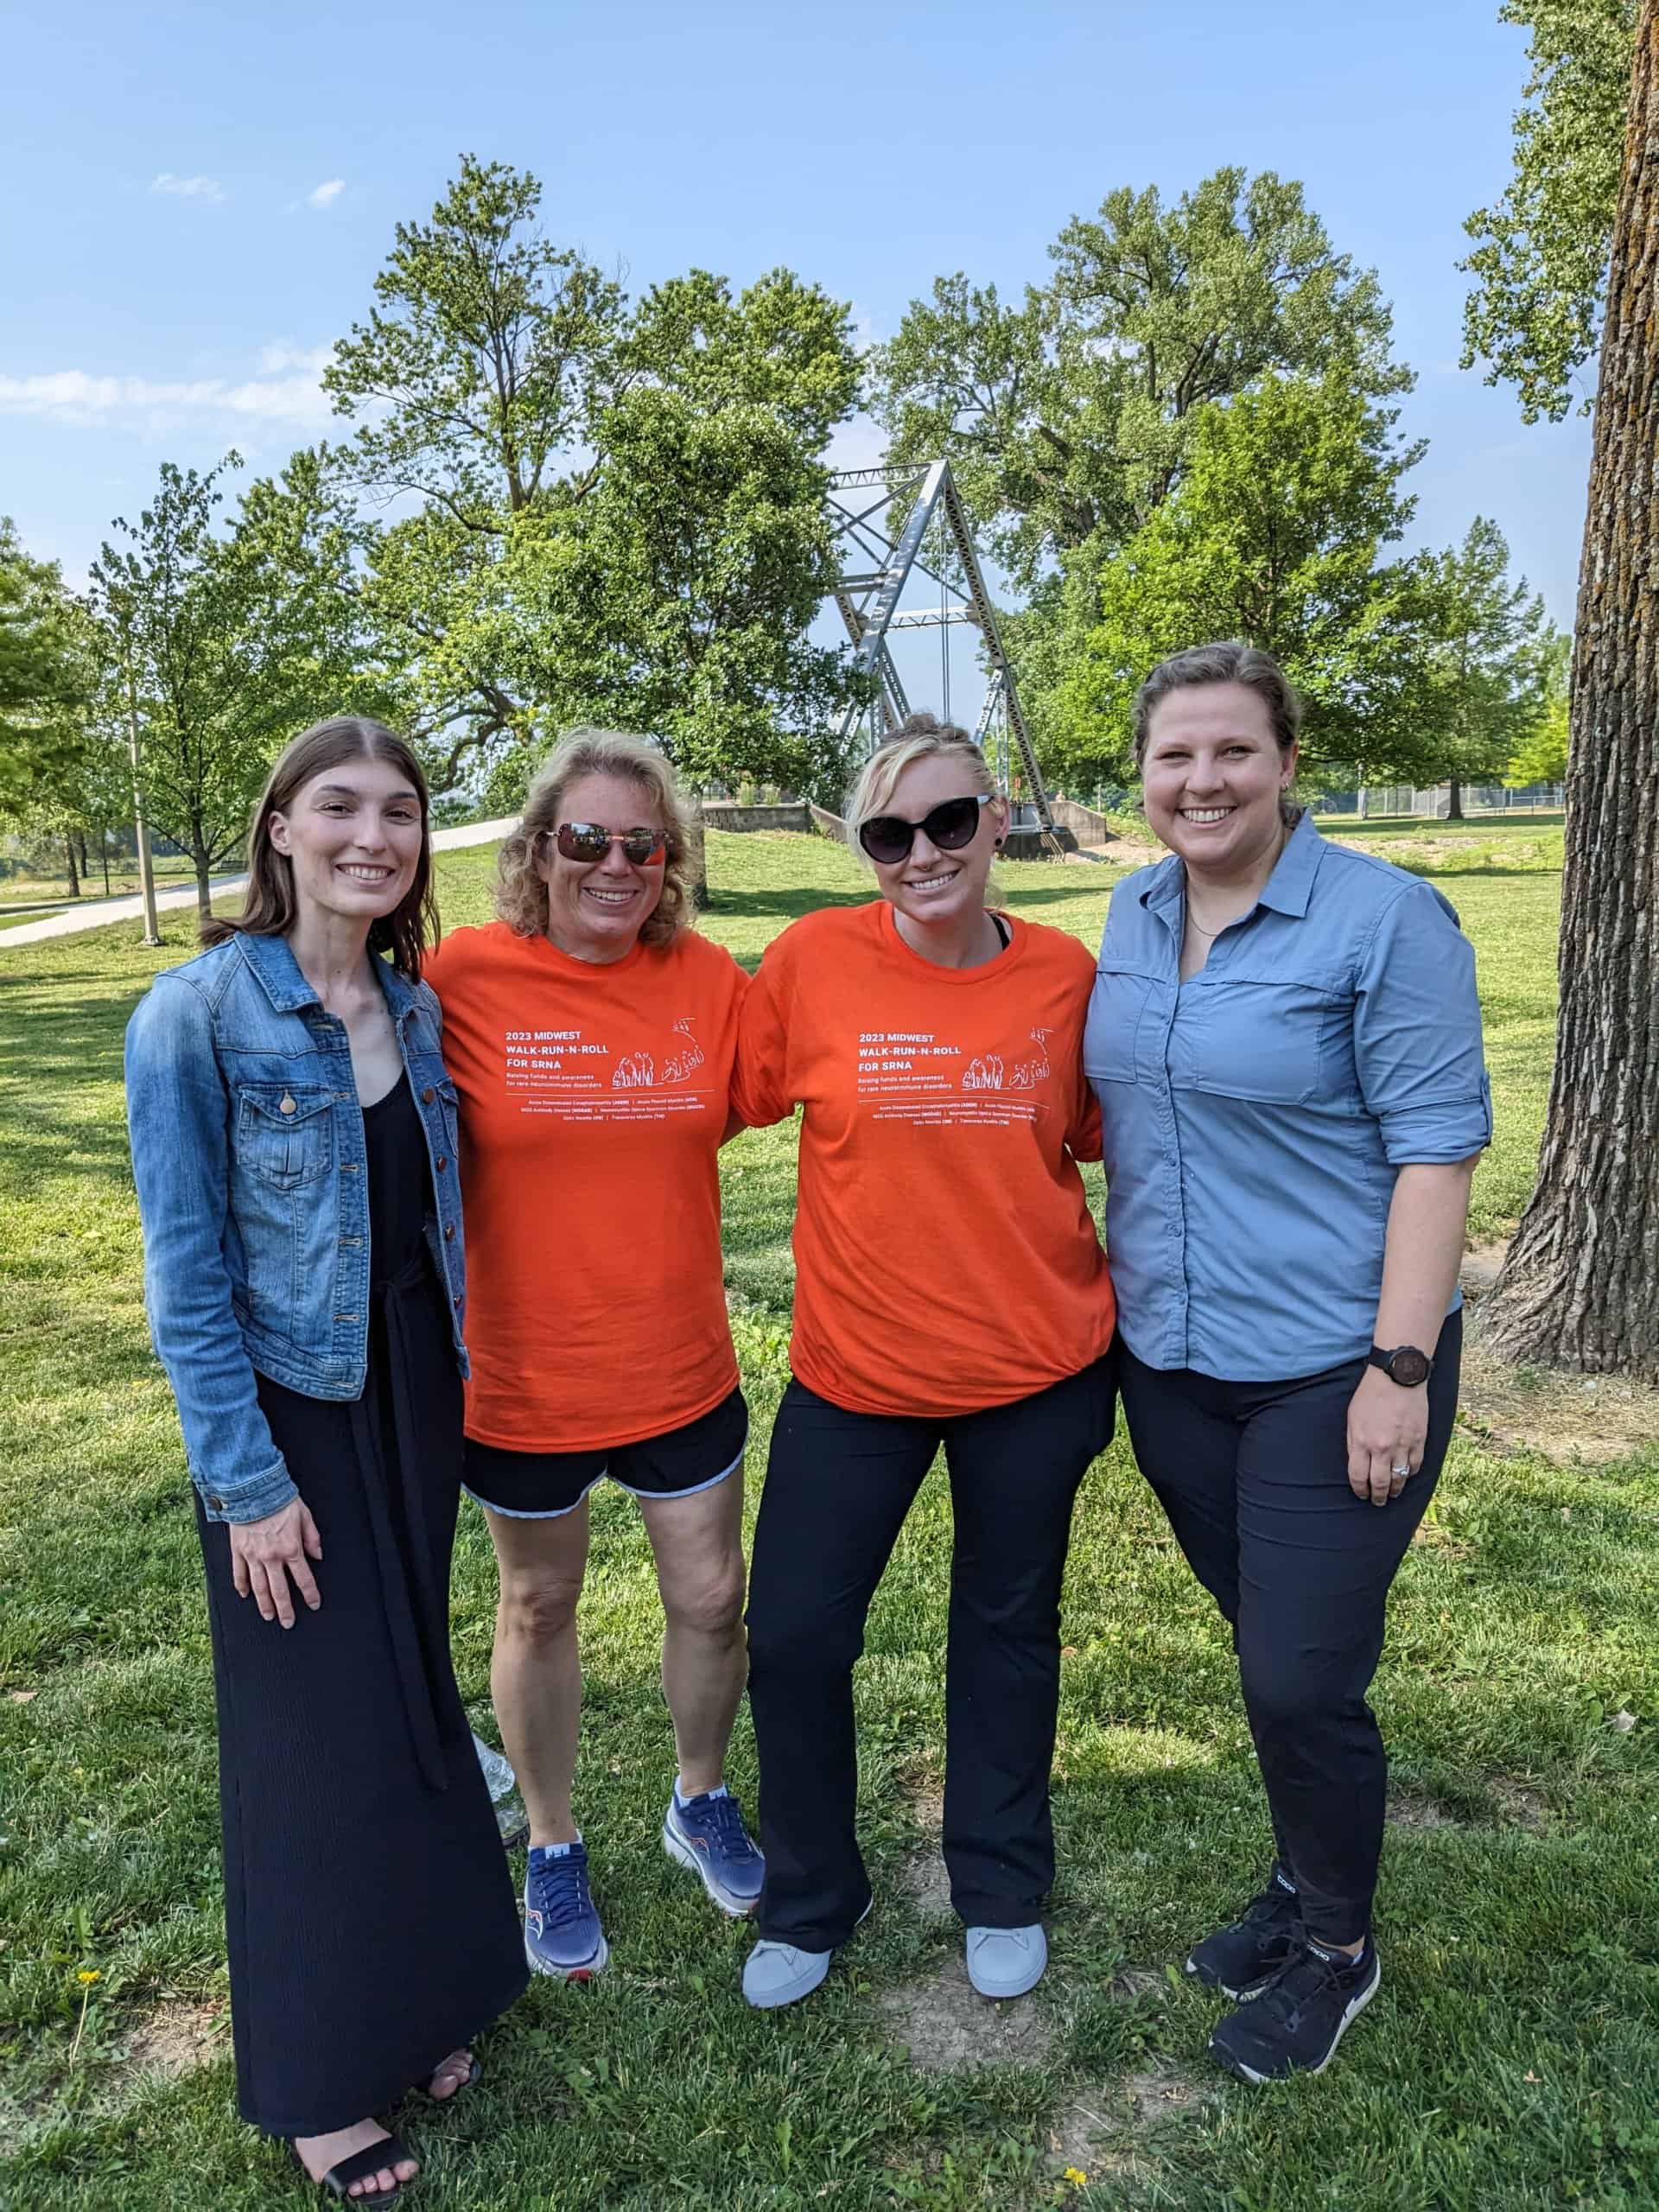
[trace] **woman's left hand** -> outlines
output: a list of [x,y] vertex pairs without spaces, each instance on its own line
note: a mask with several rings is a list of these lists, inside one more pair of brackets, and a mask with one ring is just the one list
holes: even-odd
[[1427,1437],[1428,1417],[1427,1385],[1407,1389],[1396,1384],[1377,1369],[1368,1367],[1351,1401],[1347,1418],[1348,1473],[1351,1486],[1357,1498],[1382,1508],[1396,1497],[1421,1465]]

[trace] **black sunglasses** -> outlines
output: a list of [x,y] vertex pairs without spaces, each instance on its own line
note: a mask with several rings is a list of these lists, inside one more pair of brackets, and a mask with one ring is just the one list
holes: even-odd
[[591,865],[605,859],[613,842],[620,843],[628,861],[637,867],[650,864],[663,857],[667,842],[665,831],[640,827],[621,833],[611,833],[600,825],[581,821],[559,823],[553,834],[557,850],[568,861]]
[[861,823],[858,834],[861,845],[872,860],[882,865],[893,865],[905,860],[912,850],[916,832],[919,828],[937,849],[945,851],[959,850],[971,842],[977,831],[980,809],[993,801],[994,794],[982,793],[949,799],[932,808],[918,823],[890,814],[874,817]]

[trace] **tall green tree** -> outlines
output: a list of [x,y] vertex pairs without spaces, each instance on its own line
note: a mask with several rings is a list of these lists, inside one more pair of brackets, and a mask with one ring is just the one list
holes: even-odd
[[1503,781],[1516,789],[1539,784],[1562,784],[1566,778],[1569,756],[1570,677],[1573,639],[1551,627],[1541,645],[1539,668],[1540,702],[1538,715],[1523,732],[1505,767]]
[[[1603,205],[1576,190],[1583,176],[1603,172],[1618,143],[1609,102],[1582,101],[1560,111],[1558,129],[1521,137],[1535,156],[1533,189],[1560,218],[1580,271],[1606,257],[1601,322],[1592,457],[1574,638],[1556,1052],[1536,1184],[1497,1283],[1481,1306],[1483,1331],[1499,1351],[1518,1359],[1659,1378],[1659,0],[1641,0],[1632,42],[1621,164],[1609,247]],[[1562,351],[1559,315],[1516,314],[1513,352],[1501,364],[1534,412],[1558,393],[1575,339]],[[1594,67],[1608,26],[1602,10],[1561,16],[1578,26],[1573,55]]]
[[1050,248],[1054,274],[1014,305],[961,273],[936,281],[930,298],[912,302],[894,338],[874,355],[874,404],[899,461],[949,456],[966,499],[1016,587],[1030,591],[1053,561],[1091,545],[1097,565],[1147,524],[1181,481],[1204,411],[1269,373],[1343,383],[1372,399],[1408,390],[1411,373],[1391,357],[1391,315],[1374,275],[1337,251],[1297,182],[1229,166],[1166,207],[1155,188],[1114,190],[1094,217],[1073,219]]
[[[63,586],[57,565],[32,559],[24,550],[10,519],[0,517],[0,817],[16,824],[60,816],[67,825],[74,812],[69,801],[82,770],[85,747],[84,717],[91,682],[86,624],[79,607]],[[75,888],[73,854],[70,858],[72,891]]]
[[386,683],[375,671],[365,638],[351,535],[335,513],[326,486],[326,457],[301,452],[279,478],[251,484],[228,531],[217,527],[223,475],[241,464],[234,453],[205,474],[164,463],[156,498],[134,524],[118,518],[123,544],[105,543],[92,571],[93,606],[105,632],[109,655],[130,681],[137,704],[147,805],[152,825],[191,854],[200,913],[209,912],[211,873],[240,844],[254,797],[281,742],[308,722],[337,712],[388,712]]
[[1544,649],[1550,632],[1541,596],[1532,594],[1524,579],[1510,581],[1508,543],[1495,522],[1477,516],[1459,546],[1420,557],[1413,565],[1416,611],[1428,645],[1427,681],[1421,709],[1432,755],[1427,780],[1450,785],[1448,815],[1460,818],[1463,785],[1501,778],[1521,741],[1536,727],[1543,709]]
[[660,734],[689,784],[749,776],[813,792],[839,790],[846,765],[825,736],[845,696],[842,656],[811,643],[808,634],[832,572],[833,550],[823,506],[823,475],[773,407],[750,400],[711,406],[680,390],[648,385],[629,391],[601,420],[606,458],[594,488],[576,510],[549,516],[543,537],[521,531],[505,579],[522,630],[516,663],[559,721],[588,719]]
[[1465,227],[1477,245],[1461,267],[1477,279],[1465,303],[1463,366],[1486,362],[1488,382],[1514,384],[1525,420],[1561,419],[1573,402],[1574,375],[1597,352],[1623,153],[1637,0],[1503,0],[1499,20],[1529,29],[1531,70],[1513,126],[1515,145],[1511,179],[1499,200],[1469,216]]
[[1102,570],[1092,625],[1076,637],[1052,721],[1040,731],[1049,759],[1076,780],[1129,777],[1129,709],[1139,681],[1166,654],[1210,639],[1240,638],[1274,654],[1302,691],[1308,706],[1304,751],[1309,767],[1365,761],[1374,773],[1411,775],[1421,767],[1424,645],[1404,568],[1381,563],[1382,550],[1401,536],[1414,505],[1402,483],[1422,448],[1398,440],[1393,410],[1368,401],[1344,379],[1316,381],[1268,373],[1225,406],[1211,405],[1195,421],[1180,486]]
[[[739,774],[783,753],[795,757],[830,669],[808,649],[805,630],[834,573],[817,516],[825,480],[816,466],[833,427],[855,404],[860,370],[846,308],[780,270],[735,296],[723,278],[695,270],[629,306],[616,281],[540,232],[541,187],[532,176],[468,156],[427,224],[399,226],[370,319],[342,340],[324,380],[358,431],[334,465],[342,486],[371,498],[414,497],[418,507],[379,531],[369,548],[365,592],[372,617],[404,650],[437,786],[482,775],[504,804],[520,793],[534,750],[578,701],[611,700],[650,728],[695,729],[703,772]],[[729,421],[693,435],[692,417],[741,413],[757,448],[746,487]],[[652,600],[652,589],[690,591],[696,607],[677,611]],[[741,641],[706,634],[728,618],[741,625]],[[732,581],[747,560],[754,588],[740,593]],[[645,453],[663,467],[654,482],[639,473]],[[637,527],[626,527],[625,499],[639,499]]]

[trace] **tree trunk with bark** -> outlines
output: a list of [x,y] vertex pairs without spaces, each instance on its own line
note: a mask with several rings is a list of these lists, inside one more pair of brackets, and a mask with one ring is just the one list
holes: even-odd
[[67,895],[71,899],[79,898],[80,891],[74,840],[73,835],[67,835],[65,847],[67,862],[68,887]]
[[1502,1356],[1596,1373],[1623,1372],[1659,1382],[1659,5],[1644,0],[1637,42],[1624,165],[1611,248],[1574,652],[1556,1055],[1536,1186],[1499,1277],[1482,1309],[1483,1333]]
[[211,918],[211,884],[212,853],[205,842],[200,823],[192,822],[191,855],[195,871],[199,918],[204,923]]
[[1446,818],[1450,820],[1460,820],[1464,818],[1461,781],[1453,778],[1448,784],[1448,799]]

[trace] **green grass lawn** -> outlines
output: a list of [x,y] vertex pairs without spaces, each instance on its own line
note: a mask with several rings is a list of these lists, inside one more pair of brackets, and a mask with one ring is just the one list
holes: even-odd
[[[1603,1468],[1490,1450],[1460,1429],[1437,1501],[1400,1582],[1376,1700],[1395,1755],[1396,1808],[1379,1910],[1384,1988],[1329,2075],[1264,2094],[1227,2081],[1203,2056],[1217,2006],[1178,1972],[1188,1943],[1236,1904],[1263,1865],[1266,1831],[1226,1636],[1179,1559],[1120,1440],[1084,1486],[1069,1581],[1055,1809],[1061,1850],[1049,1977],[1032,1999],[997,2013],[953,1993],[959,1941],[935,1878],[949,1510],[937,1476],[925,1489],[875,1605],[861,1678],[863,1821],[879,1907],[817,1999],[783,2017],[748,2012],[736,1989],[747,1936],[709,1911],[656,1841],[673,1763],[655,1676],[658,1618],[645,1539],[630,1500],[601,1493],[584,1624],[588,1700],[579,1799],[615,1965],[587,1992],[537,1984],[486,2044],[486,2079],[454,2112],[416,2106],[399,2117],[425,2163],[416,2202],[459,2212],[630,2212],[1119,2205],[1214,2212],[1405,2212],[1659,2202],[1659,1451]],[[226,2028],[209,1648],[180,1446],[167,1388],[148,1350],[119,1084],[122,1027],[150,974],[191,950],[192,917],[168,914],[159,956],[129,925],[0,954],[0,2203],[29,2212],[259,2207],[316,2202],[282,2152],[236,2123]],[[1413,855],[1456,903],[1479,954],[1499,1131],[1476,1185],[1476,1233],[1499,1235],[1525,1199],[1551,1049],[1557,875],[1483,823],[1490,854]],[[792,1131],[748,1134],[726,1152],[728,1284],[754,1426],[751,1486],[786,1368]],[[865,889],[848,855],[816,839],[711,836],[711,931],[749,963],[792,915]],[[466,1512],[456,1566],[454,1641],[462,1688],[486,1731],[493,1562],[479,1516]],[[1035,864],[1003,868],[1006,903],[1096,942],[1115,870]],[[447,920],[485,917],[490,855],[462,851],[440,861]],[[741,1726],[734,1778],[753,1802],[753,1744]],[[954,2041],[968,2064],[932,2071],[912,2061]]]

